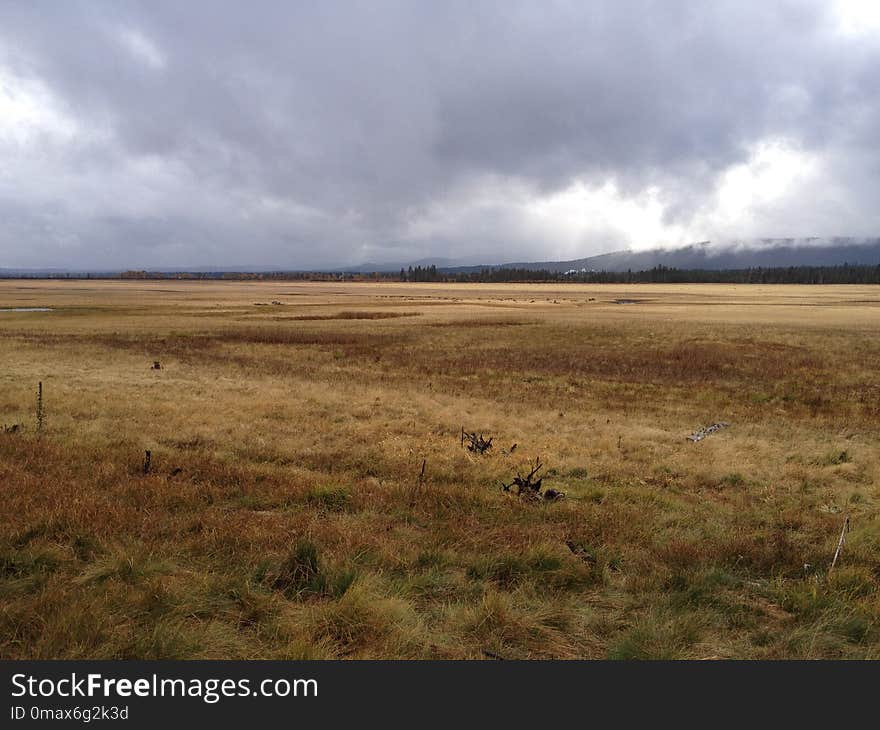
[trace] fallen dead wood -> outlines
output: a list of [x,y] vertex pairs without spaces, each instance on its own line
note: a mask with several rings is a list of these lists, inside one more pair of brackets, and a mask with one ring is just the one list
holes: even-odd
[[468,450],[474,453],[484,454],[492,447],[493,437],[490,437],[488,440],[484,438],[482,433],[472,432],[466,432],[462,426],[461,433],[461,445],[466,446]]
[[828,572],[830,574],[837,564],[842,548],[846,541],[846,535],[849,528],[850,519],[848,515],[845,519],[831,565]]
[[555,501],[565,497],[565,493],[552,488],[541,492],[543,478],[535,478],[544,465],[540,461],[540,457],[536,457],[534,465],[528,464],[531,468],[528,474],[524,476],[518,472],[511,482],[507,484],[502,482],[501,491],[513,494],[527,500],[534,501],[542,499],[549,501]]
[[565,543],[569,550],[573,554],[581,560],[589,565],[594,566],[597,564],[597,558],[586,549],[570,540],[566,540]]
[[726,422],[718,422],[706,427],[699,429],[686,438],[692,442],[697,442],[718,431],[729,426],[730,424]]

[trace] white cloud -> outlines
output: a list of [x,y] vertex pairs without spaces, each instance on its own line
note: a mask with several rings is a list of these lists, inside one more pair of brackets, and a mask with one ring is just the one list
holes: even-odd
[[750,230],[753,220],[762,213],[794,197],[812,182],[819,169],[819,159],[814,155],[798,149],[785,141],[773,140],[755,145],[747,162],[731,167],[720,176],[716,197],[711,208],[703,213],[706,226],[717,231],[729,231],[733,236],[761,235],[758,231]]
[[140,31],[129,28],[125,28],[119,31],[119,41],[134,59],[155,70],[163,70],[167,64],[166,58],[154,42]]
[[426,242],[433,239],[480,242],[504,235],[505,260],[522,255],[533,257],[536,245],[542,250],[542,258],[577,258],[589,253],[627,247],[637,249],[683,245],[706,239],[720,240],[790,233],[775,228],[781,210],[791,219],[792,209],[813,194],[822,169],[821,159],[786,140],[770,139],[752,146],[747,160],[724,169],[703,197],[704,202],[689,215],[672,218],[668,215],[673,194],[663,185],[677,186],[675,178],[660,182],[632,195],[625,192],[612,180],[594,182],[578,178],[561,190],[543,193],[517,180],[488,176],[457,189],[454,194],[412,215],[401,237]]
[[15,75],[7,69],[0,67],[0,145],[5,144],[20,146],[26,146],[48,136],[54,141],[68,141],[77,131],[76,121],[62,111],[45,85],[37,80],[23,78]]
[[622,194],[617,185],[610,181],[598,186],[590,186],[579,180],[560,192],[534,199],[525,206],[525,221],[528,229],[543,236],[547,240],[556,242],[558,255],[566,258],[579,256],[581,252],[596,242],[616,242],[635,248],[645,248],[682,237],[683,232],[680,226],[664,223],[664,207],[661,187],[652,186],[634,197]]
[[836,0],[833,7],[838,21],[838,31],[845,34],[856,35],[880,32],[880,3],[875,0]]

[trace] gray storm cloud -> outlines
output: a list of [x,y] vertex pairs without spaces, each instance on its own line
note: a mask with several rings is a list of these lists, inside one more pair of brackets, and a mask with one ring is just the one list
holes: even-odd
[[498,261],[583,256],[625,246],[662,245],[724,237],[874,235],[880,233],[877,197],[880,168],[880,16],[825,2],[666,2],[273,3],[157,2],[4,3],[0,8],[0,266],[265,266],[303,268],[440,256]]

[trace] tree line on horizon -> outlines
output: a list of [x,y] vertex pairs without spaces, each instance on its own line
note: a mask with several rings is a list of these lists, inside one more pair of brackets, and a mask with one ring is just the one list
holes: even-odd
[[758,267],[720,270],[698,269],[681,269],[659,265],[649,269],[637,271],[588,271],[560,272],[542,269],[486,267],[477,271],[453,272],[438,270],[435,266],[401,269],[396,279],[409,282],[464,282],[487,283],[526,282],[560,282],[628,284],[637,283],[723,283],[748,284],[880,284],[880,265],[845,265],[824,266]]
[[755,267],[739,269],[682,269],[660,265],[648,269],[635,271],[574,271],[562,272],[545,269],[490,267],[462,271],[438,269],[435,265],[402,268],[397,272],[305,272],[287,271],[265,272],[166,272],[139,270],[126,271],[117,274],[85,273],[21,274],[12,278],[44,279],[48,278],[148,280],[320,281],[381,281],[455,283],[577,283],[600,284],[679,283],[776,284],[880,284],[880,265],[844,264],[831,266]]

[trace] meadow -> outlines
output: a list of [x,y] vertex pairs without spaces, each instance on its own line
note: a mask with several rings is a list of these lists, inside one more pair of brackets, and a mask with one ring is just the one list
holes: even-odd
[[[52,311],[0,311],[0,658],[611,658],[880,658],[880,378],[880,289],[871,286],[585,285],[0,280],[0,308],[47,308]],[[500,488],[540,457],[544,488],[565,493],[561,500],[528,499]],[[484,455],[464,448],[462,428],[494,439]],[[696,443],[686,436],[717,421],[730,424]],[[834,570],[830,566],[846,519],[850,526]]]

